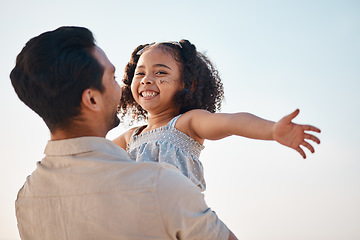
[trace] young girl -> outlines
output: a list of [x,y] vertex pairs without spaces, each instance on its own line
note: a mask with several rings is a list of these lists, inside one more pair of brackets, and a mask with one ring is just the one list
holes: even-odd
[[235,135],[256,139],[269,140],[274,140],[297,151],[306,159],[306,156],[301,145],[314,152],[314,148],[307,140],[311,140],[320,144],[319,138],[304,131],[321,132],[318,128],[308,125],[298,125],[291,121],[299,114],[299,109],[277,122],[265,120],[248,113],[237,113],[233,114],[215,113],[220,108],[223,97],[223,86],[217,71],[207,57],[196,50],[195,46],[185,39],[178,42],[167,42],[147,44],[138,46],[133,52],[129,63],[127,64],[123,81],[124,85],[121,110],[123,118],[130,113],[135,120],[147,120],[147,125],[131,129],[115,139],[114,143],[127,150],[131,158],[137,161],[148,161],[167,162],[174,165],[204,191],[206,186],[203,175],[203,169],[199,156],[205,139],[216,140]]

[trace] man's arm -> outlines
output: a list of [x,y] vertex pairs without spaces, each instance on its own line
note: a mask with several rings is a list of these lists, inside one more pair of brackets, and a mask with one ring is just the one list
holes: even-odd
[[157,195],[159,203],[159,210],[162,217],[164,226],[169,234],[170,239],[236,239],[233,233],[231,233],[227,227],[207,205],[204,200],[204,196],[196,185],[183,175],[175,168],[165,163],[163,169],[161,169],[157,183]]

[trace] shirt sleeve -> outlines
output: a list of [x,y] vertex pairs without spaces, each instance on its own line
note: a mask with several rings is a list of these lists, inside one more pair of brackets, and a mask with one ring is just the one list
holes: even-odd
[[227,240],[229,236],[229,229],[205,203],[204,196],[198,187],[176,169],[165,166],[160,171],[156,189],[157,189],[157,194],[159,206],[165,230],[168,234],[170,239],[225,239]]

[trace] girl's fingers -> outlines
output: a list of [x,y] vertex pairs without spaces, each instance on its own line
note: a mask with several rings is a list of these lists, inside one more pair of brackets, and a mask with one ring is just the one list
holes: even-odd
[[300,111],[301,110],[297,109],[295,111],[284,117],[289,121],[292,121],[299,113]]
[[306,159],[306,155],[304,151],[300,148],[300,146],[295,149],[295,150],[300,153],[301,156],[305,159]]
[[313,153],[315,152],[315,151],[312,145],[305,141],[302,142],[304,143],[300,144],[307,148]]
[[321,144],[320,143],[319,137],[318,139],[316,136],[309,134],[305,133],[304,136],[305,139],[308,139],[313,141],[317,143],[317,144]]
[[313,131],[319,133],[322,131],[318,128],[310,125],[304,125],[302,126],[304,131]]

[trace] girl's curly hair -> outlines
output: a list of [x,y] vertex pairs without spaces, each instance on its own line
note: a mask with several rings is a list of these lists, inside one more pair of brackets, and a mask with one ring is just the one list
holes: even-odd
[[123,81],[124,86],[119,111],[123,120],[126,115],[131,115],[132,119],[131,123],[135,120],[139,121],[147,119],[147,113],[134,99],[131,92],[131,85],[136,67],[141,54],[152,47],[159,47],[168,53],[172,55],[172,57],[182,65],[182,80],[184,84],[184,89],[175,96],[176,102],[180,107],[180,114],[184,113],[193,109],[203,109],[213,113],[220,109],[224,94],[223,85],[217,71],[211,62],[204,54],[197,51],[195,46],[187,40],[180,40],[180,46],[171,42],[165,42],[154,44],[139,45],[133,52],[130,60],[126,66]]

